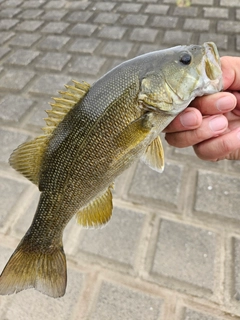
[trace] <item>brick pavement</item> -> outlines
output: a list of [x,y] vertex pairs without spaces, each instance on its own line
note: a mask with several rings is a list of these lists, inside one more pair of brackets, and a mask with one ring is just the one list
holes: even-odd
[[[117,179],[114,195],[114,211],[113,218],[106,227],[100,230],[83,230],[73,221],[67,226],[64,238],[69,270],[67,293],[63,298],[55,300],[45,296],[34,290],[28,290],[15,295],[0,298],[0,320],[35,319],[139,320],[215,320],[240,319],[240,228],[239,203],[240,189],[239,162],[206,163],[196,158],[190,148],[174,149],[165,144],[166,168],[164,174],[158,175],[139,162]],[[176,7],[175,0],[103,1],[46,1],[0,0],[0,132],[1,142],[0,165],[0,270],[4,265],[31,222],[39,196],[37,189],[9,167],[7,162],[11,151],[24,141],[40,133],[48,102],[53,95],[72,79],[85,80],[91,83],[108,70],[124,60],[149,51],[178,44],[200,43],[211,40],[216,42],[222,55],[239,55],[240,45],[240,0],[192,0],[192,5],[187,8]]]

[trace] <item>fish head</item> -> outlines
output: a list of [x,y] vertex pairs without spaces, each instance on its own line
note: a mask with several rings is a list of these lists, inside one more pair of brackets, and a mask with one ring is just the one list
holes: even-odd
[[212,42],[208,42],[201,45],[178,46],[166,50],[158,59],[156,58],[152,64],[152,70],[145,75],[142,80],[139,96],[139,101],[148,108],[157,111],[162,111],[170,115],[175,116],[188,106],[195,97],[218,92],[222,89],[222,75],[220,59],[216,45]]

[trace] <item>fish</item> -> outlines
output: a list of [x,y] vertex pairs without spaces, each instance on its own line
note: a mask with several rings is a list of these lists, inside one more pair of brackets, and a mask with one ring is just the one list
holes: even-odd
[[110,220],[113,208],[112,195],[114,180],[134,162],[140,159],[156,172],[162,172],[164,168],[164,153],[159,134],[180,112],[186,108],[195,97],[222,91],[222,75],[220,59],[216,45],[212,42],[207,42],[202,45],[182,45],[141,55],[122,63],[105,74],[91,86],[85,82],[74,81],[51,103],[52,109],[46,111],[48,115],[42,135],[24,143],[14,150],[9,159],[10,165],[37,186],[40,192],[40,199],[31,225],[7,263],[0,277],[0,295],[6,295],[16,293],[29,288],[34,288],[44,294],[54,298],[62,297],[66,292],[67,278],[66,258],[63,247],[62,237],[64,229],[74,215],[83,228],[98,228],[103,226]]

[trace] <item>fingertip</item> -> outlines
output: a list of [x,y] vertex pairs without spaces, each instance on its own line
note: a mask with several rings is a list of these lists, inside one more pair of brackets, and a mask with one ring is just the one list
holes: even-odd
[[202,119],[202,117],[200,113],[197,109],[192,108],[188,108],[181,114],[180,115],[180,119],[179,117],[180,122],[185,129],[192,129],[196,128],[201,125]]

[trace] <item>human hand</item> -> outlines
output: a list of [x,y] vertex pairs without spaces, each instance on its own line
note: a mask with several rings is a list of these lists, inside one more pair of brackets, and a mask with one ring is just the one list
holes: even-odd
[[223,92],[197,98],[193,101],[187,109],[186,109],[173,120],[163,132],[166,132],[165,139],[170,145],[181,148],[191,146],[193,146],[195,152],[200,159],[214,161],[225,159],[236,160],[240,160],[240,58],[236,57],[222,57],[221,60],[223,75]]

